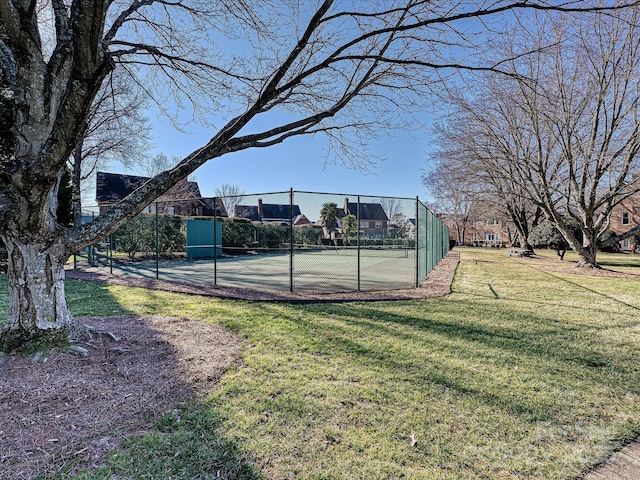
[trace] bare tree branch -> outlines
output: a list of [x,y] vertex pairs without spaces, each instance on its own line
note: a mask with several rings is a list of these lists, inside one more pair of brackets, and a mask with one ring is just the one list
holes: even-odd
[[[512,184],[544,211],[547,217],[556,224],[585,265],[594,265],[599,238],[609,226],[611,212],[615,206],[640,190],[638,184],[630,181],[632,175],[638,172],[637,157],[640,147],[638,104],[640,57],[636,11],[623,18],[599,16],[589,21],[568,22],[568,18],[549,29],[545,24],[544,34],[535,41],[554,45],[511,64],[512,69],[536,81],[515,80],[509,83],[504,77],[499,83],[490,78],[485,81],[486,97],[469,102],[459,99],[456,104],[461,116],[460,122],[448,124],[456,133],[443,132],[478,164],[492,184]],[[572,217],[580,226],[584,240],[580,242],[566,222]],[[546,42],[545,35],[553,36],[553,42]]]

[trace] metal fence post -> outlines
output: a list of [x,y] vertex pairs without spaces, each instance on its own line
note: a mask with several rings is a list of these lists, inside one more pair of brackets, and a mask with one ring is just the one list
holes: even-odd
[[[95,252],[95,244],[93,244],[87,247],[87,256],[88,264],[91,266],[95,266],[94,254]],[[95,219],[95,212],[92,212],[92,223]]]
[[419,211],[419,199],[416,195],[415,202],[415,260],[415,287],[417,288],[419,285],[419,271],[420,273],[419,265],[420,257],[419,242],[420,234]]
[[290,280],[290,292],[294,292],[294,234],[293,225],[294,221],[293,212],[294,192],[293,188],[290,188],[290,193],[289,197],[290,203],[290,240]]
[[155,204],[155,225],[156,247],[156,253],[155,257],[156,263],[156,269],[155,276],[157,280],[159,277],[159,252],[160,248],[159,229],[158,219],[159,221],[158,201]]
[[432,256],[433,236],[432,227],[431,229],[432,218],[428,209],[426,213],[427,221],[425,225],[426,247],[426,272],[427,276],[431,270],[432,260],[433,262]]
[[357,200],[357,260],[357,291],[360,292],[361,290],[361,255],[360,232],[360,219],[361,199],[359,194]]
[[[74,226],[76,227],[80,226],[82,221],[81,218],[82,212],[77,208],[77,204],[73,206],[74,214]],[[73,257],[73,268],[77,270],[77,252],[74,252]]]
[[[213,250],[214,264],[214,289],[217,285],[217,221],[218,223],[217,216],[217,208],[218,198],[214,196],[214,203],[213,201],[214,209],[214,224],[213,222],[214,234],[213,236],[214,240]],[[222,244],[222,238],[221,240],[221,246]]]

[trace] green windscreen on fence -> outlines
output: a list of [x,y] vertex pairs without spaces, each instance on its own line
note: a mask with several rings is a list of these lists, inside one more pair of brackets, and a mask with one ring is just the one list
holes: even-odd
[[198,219],[187,220],[186,231],[186,254],[187,258],[214,258],[214,245],[215,247],[215,256],[220,257],[222,250],[222,222],[210,220]]
[[417,247],[418,253],[417,276],[417,284],[418,286],[444,257],[447,253],[449,249],[449,229],[440,219],[423,204],[417,200]]
[[424,279],[429,271],[427,267],[428,257],[427,239],[428,240],[427,224],[428,226],[427,215],[429,212],[425,205],[418,201],[416,208],[417,215],[416,224],[417,248],[418,259],[417,266],[417,271],[416,286],[420,284]]

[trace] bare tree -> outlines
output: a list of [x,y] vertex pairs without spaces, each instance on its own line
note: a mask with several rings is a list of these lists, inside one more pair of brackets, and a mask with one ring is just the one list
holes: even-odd
[[[496,15],[520,9],[580,11],[598,9],[598,2],[500,1],[447,1],[407,0],[403,3],[352,3],[327,0],[312,4],[293,2],[178,0],[73,0],[18,0],[0,2],[0,21],[5,35],[0,42],[0,67],[9,81],[15,114],[12,156],[0,164],[4,186],[0,191],[0,236],[8,250],[9,313],[0,342],[8,350],[40,337],[64,339],[83,330],[69,312],[64,294],[64,263],[70,254],[112,233],[159,196],[208,161],[246,148],[267,148],[296,136],[324,133],[334,146],[366,145],[366,137],[410,117],[396,114],[411,112],[432,93],[446,70],[500,70],[500,64],[473,62],[479,37],[464,36],[456,23],[474,18],[483,29]],[[65,164],[87,128],[87,118],[101,87],[116,66],[126,69],[161,110],[170,113],[171,105],[189,109],[193,118],[220,124],[205,143],[167,171],[161,172],[92,223],[69,228],[57,222],[57,193]],[[214,112],[229,112],[229,118],[213,117]],[[343,148],[355,160],[354,150]]]
[[482,197],[475,176],[469,174],[466,168],[467,164],[467,158],[459,158],[452,152],[446,152],[440,148],[432,156],[433,162],[422,178],[424,185],[436,202],[434,207],[438,213],[445,215],[449,218],[456,234],[456,244],[465,245],[466,234],[472,208]]
[[505,135],[497,118],[485,115],[485,107],[481,100],[471,102],[460,96],[451,95],[450,100],[452,107],[445,121],[436,127],[434,134],[436,148],[429,157],[432,164],[431,170],[423,178],[425,185],[431,192],[447,209],[454,221],[458,234],[458,241],[464,238],[472,207],[477,211],[482,207],[491,209],[494,214],[511,224],[517,233],[517,240],[521,248],[533,249],[527,240],[531,229],[539,222],[542,212],[530,199],[524,186],[514,181],[507,165],[500,165],[501,157],[486,153],[488,131],[493,133],[488,137]]
[[402,202],[400,199],[391,197],[383,197],[378,200],[388,218],[390,221],[399,214],[403,213]]
[[237,184],[224,183],[214,188],[213,195],[220,198],[224,206],[228,216],[232,217],[234,214],[235,206],[241,204],[245,197],[246,192]]
[[165,171],[169,170],[180,162],[181,158],[177,157],[169,158],[165,153],[159,153],[151,157],[146,157],[139,163],[145,175],[151,178]]
[[[483,98],[470,102],[457,101],[463,119],[454,135],[478,167],[473,171],[484,173],[486,179],[508,196],[533,202],[556,226],[579,256],[579,266],[597,266],[596,256],[601,236],[607,230],[612,209],[617,204],[640,190],[640,184],[631,180],[638,171],[638,152],[640,148],[640,41],[636,9],[623,18],[599,15],[586,20],[565,18],[556,21],[531,22],[532,28],[524,43],[522,37],[507,44],[509,54],[516,59],[509,64],[514,74],[511,81],[486,78]],[[622,235],[606,239],[611,244],[634,234],[640,226]],[[582,241],[568,223],[571,218],[580,226]],[[536,52],[523,57],[520,49]]]
[[119,163],[125,168],[130,168],[144,159],[150,146],[149,142],[151,127],[149,120],[144,116],[145,98],[124,69],[116,69],[106,79],[94,100],[86,119],[87,126],[82,137],[78,140],[70,158],[74,186],[76,193],[75,209],[79,212],[81,208],[81,192],[85,183],[97,170],[106,168],[113,162]]

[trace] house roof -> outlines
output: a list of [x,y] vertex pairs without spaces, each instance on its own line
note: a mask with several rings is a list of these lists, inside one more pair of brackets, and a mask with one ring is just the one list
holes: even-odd
[[149,180],[148,177],[102,172],[98,171],[96,181],[96,200],[99,202],[118,202],[127,196]]
[[[370,220],[389,221],[388,217],[380,203],[359,203],[360,210],[359,215],[360,220]],[[356,215],[358,208],[358,203],[352,202],[348,202],[348,207],[349,211],[352,215]],[[338,218],[342,218],[346,215],[343,209],[338,211]]]
[[263,210],[262,221],[268,221],[272,219],[276,220],[280,220],[289,221],[293,216],[294,218],[302,213],[298,205],[291,205],[263,204]]
[[294,225],[311,225],[312,223],[304,214],[300,214],[294,218]]
[[249,219],[253,221],[259,221],[258,210],[258,206],[240,205],[234,205],[234,217]]
[[[99,202],[107,202],[114,203],[123,199],[149,180],[149,177],[102,172],[98,171],[96,181],[96,200]],[[197,182],[187,181],[187,195],[177,192],[175,193],[183,198],[187,197],[200,198],[201,194]],[[165,196],[171,196],[171,188]]]
[[[170,189],[163,195],[158,198],[158,202],[178,207],[182,205],[188,210],[202,207],[199,214],[203,216],[216,216],[227,217],[227,212],[221,198],[202,198],[197,182],[180,182]],[[97,172],[96,191],[96,200],[100,203],[116,203],[126,197],[150,179],[148,177],[102,172]],[[181,210],[181,214],[185,215],[185,210]]]
[[204,216],[213,216],[215,210],[215,215],[224,217],[228,216],[228,213],[221,198],[214,198],[206,197],[199,199],[204,207]]
[[283,221],[288,222],[292,217],[295,218],[302,214],[299,205],[287,205],[262,203],[262,216],[259,215],[259,207],[251,205],[236,205],[234,208],[234,215],[239,218],[245,218],[250,219],[253,221]]

